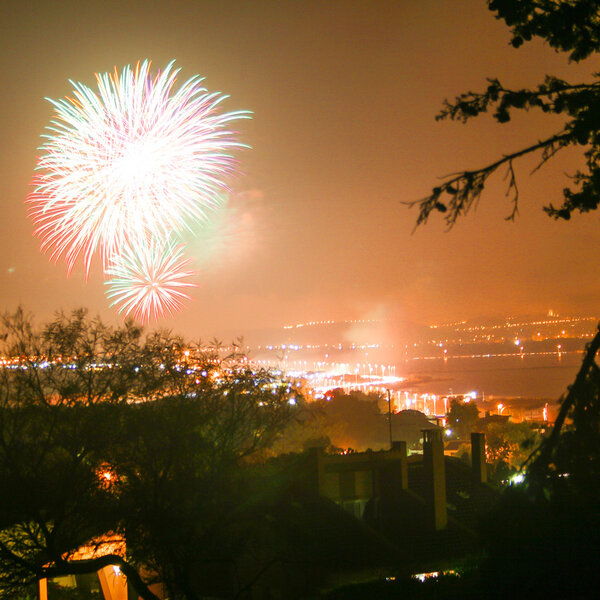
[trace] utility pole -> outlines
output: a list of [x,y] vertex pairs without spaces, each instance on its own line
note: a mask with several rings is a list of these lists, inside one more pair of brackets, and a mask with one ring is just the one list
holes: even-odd
[[388,417],[389,433],[389,437],[390,449],[391,451],[393,445],[392,436],[392,421],[391,398],[391,391],[388,387],[387,391],[388,399]]

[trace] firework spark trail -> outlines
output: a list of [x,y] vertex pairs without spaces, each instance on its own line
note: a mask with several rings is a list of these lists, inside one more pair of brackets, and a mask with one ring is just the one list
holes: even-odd
[[119,312],[126,316],[131,315],[143,322],[167,313],[171,314],[181,308],[184,300],[190,298],[183,289],[196,286],[187,280],[195,273],[185,269],[191,261],[183,257],[183,247],[168,240],[165,244],[154,242],[133,247],[125,247],[119,255],[114,255],[105,273],[111,278],[107,281],[107,297],[112,301],[110,306],[116,306]]
[[[230,121],[251,116],[247,111],[219,112],[220,104],[227,96],[206,91],[197,75],[174,89],[179,71],[172,62],[155,75],[151,74],[149,60],[134,67],[127,66],[120,72],[97,74],[97,92],[81,83],[71,81],[73,88],[72,97],[51,101],[55,113],[48,130],[33,180],[34,190],[27,198],[29,214],[35,225],[35,233],[41,240],[41,250],[54,261],[65,260],[68,274],[81,257],[87,278],[94,254],[98,251],[105,274],[113,274],[123,248],[140,248],[150,240],[152,248],[171,248],[173,240],[203,221],[219,201],[219,196],[226,188],[225,180],[236,164],[230,152],[245,145],[237,141],[229,127]],[[157,307],[169,311],[169,303],[158,294],[144,296],[144,310],[140,313],[132,303],[126,311],[146,317],[151,313],[157,315]],[[134,250],[123,262],[130,263],[132,256],[149,256]],[[120,290],[126,279],[119,275]],[[149,254],[156,258],[162,252],[154,251]]]

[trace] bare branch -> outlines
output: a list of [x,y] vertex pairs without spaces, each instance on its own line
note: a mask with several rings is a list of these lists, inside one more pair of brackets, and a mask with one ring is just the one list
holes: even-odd
[[85,574],[92,573],[101,569],[106,566],[118,566],[121,571],[127,578],[138,594],[145,600],[161,600],[148,587],[141,578],[136,569],[132,566],[120,556],[115,554],[104,555],[104,556],[92,559],[73,561],[63,561],[44,568],[42,572],[42,577],[49,578],[64,575]]
[[583,389],[588,372],[596,367],[595,360],[597,354],[600,349],[600,324],[596,334],[587,347],[584,359],[574,382],[570,387],[568,392],[561,402],[561,407],[550,436],[544,440],[540,446],[530,455],[521,468],[530,463],[529,472],[530,488],[534,494],[539,494],[543,489],[548,472],[552,456],[560,438],[561,430],[568,414],[575,404]]
[[[446,213],[444,218],[449,229],[453,226],[458,218],[467,213],[479,200],[488,178],[502,165],[508,164],[509,184],[507,195],[513,194],[513,209],[508,218],[513,218],[518,212],[518,191],[515,174],[513,168],[513,160],[542,149],[542,159],[538,168],[573,140],[570,132],[563,131],[544,140],[513,153],[505,155],[496,161],[478,170],[460,172],[433,189],[430,195],[422,199],[404,203],[410,207],[419,206],[419,213],[415,228],[426,223],[430,215],[434,211]],[[440,200],[444,195],[448,196],[444,201]]]
[[506,220],[514,221],[514,220],[518,214],[518,205],[519,193],[517,185],[516,178],[513,166],[513,162],[511,159],[508,164],[508,168],[507,172],[505,176],[505,180],[509,177],[509,182],[506,194],[507,197],[510,196],[511,190],[513,191],[513,199],[512,197],[513,208],[511,212],[505,219]]

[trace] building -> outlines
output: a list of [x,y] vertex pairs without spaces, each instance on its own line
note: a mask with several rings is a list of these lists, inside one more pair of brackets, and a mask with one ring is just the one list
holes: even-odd
[[[391,450],[329,455],[321,448],[314,448],[302,454],[277,457],[266,464],[252,466],[269,484],[250,507],[240,534],[248,544],[242,552],[207,565],[197,565],[198,594],[217,598],[235,596],[234,581],[252,581],[245,597],[258,600],[303,598],[329,587],[385,574],[395,577],[453,568],[467,557],[481,552],[477,534],[477,521],[497,499],[497,494],[487,483],[484,434],[475,433],[471,435],[472,465],[444,454],[443,431],[437,428],[423,430],[423,454],[408,455],[406,442],[395,442]],[[133,591],[122,584],[117,590],[118,574],[115,570],[98,574],[104,600],[138,600]],[[48,596],[40,595],[40,600],[53,600]]]

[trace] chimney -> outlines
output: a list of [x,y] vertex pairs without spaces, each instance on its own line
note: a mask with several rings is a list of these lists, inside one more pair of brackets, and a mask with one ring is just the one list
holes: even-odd
[[485,434],[473,432],[471,435],[471,458],[473,478],[476,483],[483,483],[487,482],[487,468],[485,451],[486,447]]
[[445,468],[444,447],[441,429],[428,429],[423,431],[423,459],[426,481],[427,499],[432,509],[433,523],[435,530],[443,530],[447,525],[446,487]]
[[396,477],[398,478],[400,485],[400,489],[404,491],[408,489],[408,475],[407,452],[407,441],[392,441],[392,451],[395,459],[397,458],[399,463],[396,468]]

